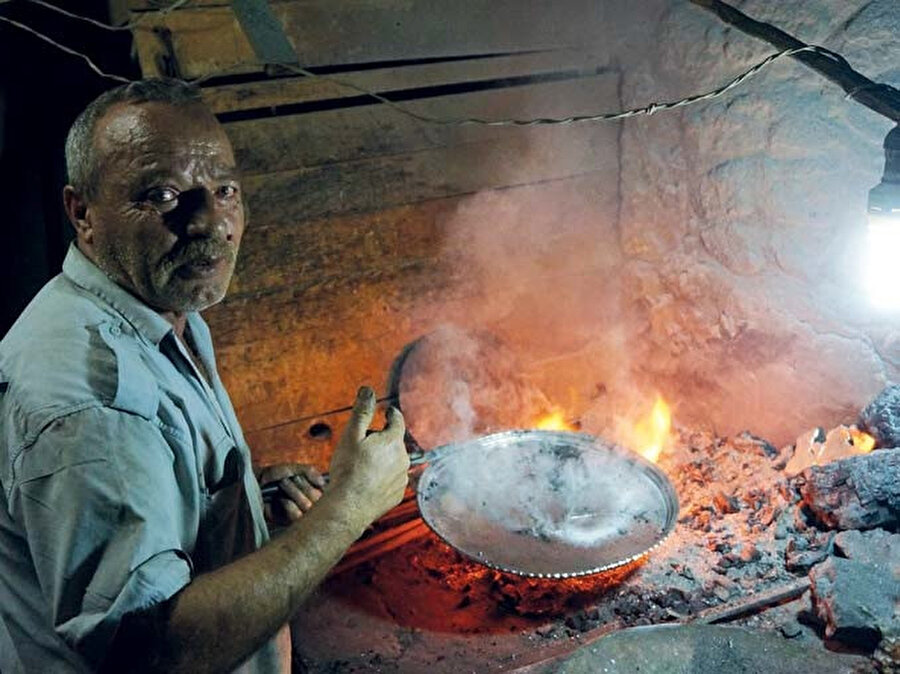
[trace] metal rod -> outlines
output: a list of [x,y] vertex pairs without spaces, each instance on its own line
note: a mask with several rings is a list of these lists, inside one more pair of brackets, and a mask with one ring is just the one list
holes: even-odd
[[[886,84],[874,82],[852,68],[844,58],[836,54],[830,56],[816,51],[799,52],[793,57],[840,87],[847,93],[848,97],[895,122],[900,122],[900,91]],[[720,0],[689,0],[694,4],[713,13],[722,21],[753,37],[763,40],[783,50],[805,47],[809,45],[773,25],[755,20],[732,6]]]
[[798,598],[808,590],[811,584],[809,578],[802,578],[796,581],[762,592],[742,598],[730,604],[710,608],[703,611],[685,621],[703,624],[712,624],[730,621],[749,614],[763,610],[780,603]]
[[[280,480],[261,485],[260,489],[264,500],[269,501],[279,495],[283,495],[287,498],[290,498],[280,487]],[[409,471],[420,465],[432,460],[438,456],[434,451],[430,452],[418,451],[409,454],[410,464]],[[330,479],[329,473],[321,473],[327,485]]]
[[[320,418],[342,413],[348,412],[353,410],[353,405],[343,407],[334,409],[323,412],[307,415],[299,418],[277,423],[269,426],[253,429],[246,432],[257,432],[270,430]],[[375,403],[378,404],[385,402],[397,402],[399,396],[395,395],[390,395],[375,399]]]

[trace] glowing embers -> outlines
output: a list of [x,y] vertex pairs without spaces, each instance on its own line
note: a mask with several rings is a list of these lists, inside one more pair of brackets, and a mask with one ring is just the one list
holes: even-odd
[[874,449],[876,443],[873,437],[854,426],[848,426],[840,425],[827,433],[821,428],[816,428],[798,437],[792,457],[785,467],[785,474],[789,476],[797,475],[808,467],[815,465],[824,465],[841,458],[868,453]]

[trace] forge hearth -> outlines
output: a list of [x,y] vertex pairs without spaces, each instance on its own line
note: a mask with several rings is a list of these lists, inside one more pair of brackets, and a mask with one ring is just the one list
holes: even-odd
[[[529,579],[496,571],[466,559],[429,532],[379,557],[354,566],[329,579],[293,626],[298,657],[309,672],[395,671],[408,672],[508,671],[527,666],[539,667],[605,634],[632,626],[722,622],[775,632],[814,652],[827,655],[822,640],[843,636],[829,624],[828,607],[847,612],[845,602],[817,597],[811,603],[808,572],[835,555],[835,533],[817,526],[800,497],[797,486],[802,480],[790,480],[783,470],[795,450],[790,446],[780,449],[748,433],[729,439],[698,431],[680,430],[658,463],[671,478],[682,503],[677,528],[658,550],[639,562],[612,572],[568,580]],[[833,661],[837,671],[876,671],[870,659],[861,653]],[[825,579],[834,577],[833,566],[844,567],[845,558],[822,568],[818,585],[820,594],[826,591]],[[874,638],[885,637],[883,646],[889,646],[890,618],[887,625],[867,632],[868,648]],[[846,549],[864,548],[848,531]],[[890,578],[890,562],[880,568]],[[864,564],[857,552],[854,564]],[[885,550],[891,541],[882,537]]]

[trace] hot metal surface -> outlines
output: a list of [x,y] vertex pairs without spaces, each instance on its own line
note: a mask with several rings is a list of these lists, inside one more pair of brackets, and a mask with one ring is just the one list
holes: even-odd
[[627,564],[643,556],[661,543],[674,527],[678,511],[677,495],[667,477],[654,465],[634,453],[587,434],[530,430],[504,432],[437,449],[419,481],[418,502],[423,518],[440,537],[462,553],[490,567],[524,576],[561,578],[593,574]]

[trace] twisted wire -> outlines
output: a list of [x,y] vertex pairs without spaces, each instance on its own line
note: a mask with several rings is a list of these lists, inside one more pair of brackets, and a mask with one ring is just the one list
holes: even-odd
[[329,76],[319,75],[301,67],[289,65],[279,66],[305,76],[321,78],[349,88],[371,97],[385,105],[417,120],[434,124],[460,126],[474,125],[489,126],[516,126],[523,127],[545,125],[566,125],[585,122],[620,120],[643,115],[650,116],[659,111],[671,110],[719,97],[740,85],[777,60],[803,52],[815,52],[843,62],[843,57],[819,46],[808,45],[803,47],[788,49],[772,54],[720,87],[705,93],[694,95],[675,101],[656,103],[623,111],[570,116],[562,118],[506,119],[486,119],[473,117],[461,118],[441,118],[415,112],[381,95],[347,81]]
[[[298,65],[286,64],[276,64],[281,68],[293,73],[334,83],[358,92],[418,121],[445,126],[509,126],[522,127],[556,125],[569,125],[577,123],[621,120],[638,116],[650,116],[658,112],[671,110],[720,97],[756,75],[777,60],[804,52],[814,52],[832,59],[842,64],[848,63],[841,55],[819,46],[807,45],[802,47],[787,49],[770,55],[720,87],[707,92],[668,102],[653,102],[644,106],[622,111],[569,116],[561,118],[546,117],[530,119],[507,118],[503,119],[487,119],[475,117],[445,118],[416,112],[378,93],[349,81],[329,75],[320,75]],[[71,18],[81,20],[108,30],[128,30],[136,26],[149,15],[164,15],[186,5],[190,0],[176,0],[165,8],[144,14],[134,21],[122,26],[112,26],[68,11],[42,0],[25,0],[61,13]],[[0,20],[8,23],[30,33],[67,53],[83,59],[94,72],[102,77],[124,83],[133,81],[127,78],[101,70],[87,55],[65,46],[30,27],[0,14]],[[248,62],[237,64],[224,73],[216,73],[191,80],[195,85],[220,76],[230,71],[251,67],[265,67],[272,64]],[[12,0],[0,0],[0,5],[8,3]]]
[[119,26],[112,25],[72,12],[43,0],[26,0],[29,2],[61,14],[73,19],[88,23],[94,26],[105,30],[114,31],[123,31],[130,30],[140,25],[149,16],[164,16],[186,5],[191,0],[176,0],[171,4],[165,7],[152,11],[143,13],[135,20]]

